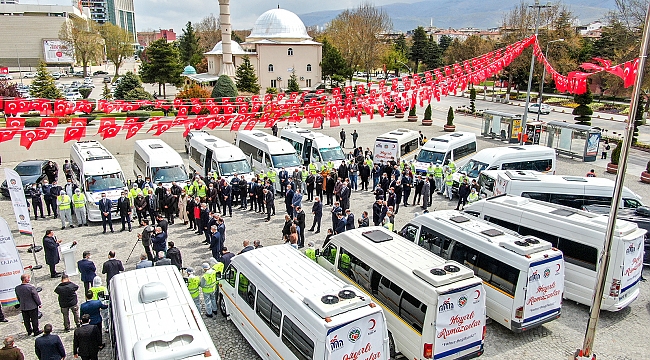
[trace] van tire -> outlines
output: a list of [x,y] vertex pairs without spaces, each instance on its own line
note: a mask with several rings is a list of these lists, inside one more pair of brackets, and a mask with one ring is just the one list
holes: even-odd
[[227,310],[225,305],[225,301],[223,295],[219,294],[217,299],[218,305],[220,312],[224,317],[228,317]]
[[397,354],[395,347],[395,345],[392,334],[389,331],[389,358],[390,360],[394,360],[396,358]]

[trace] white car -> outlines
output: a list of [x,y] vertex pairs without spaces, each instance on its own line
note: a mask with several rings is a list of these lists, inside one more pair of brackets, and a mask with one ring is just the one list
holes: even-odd
[[34,78],[36,77],[36,73],[33,72],[23,73],[23,78]]
[[81,100],[83,99],[82,95],[78,92],[69,92],[65,94],[65,99],[68,101],[74,101]]
[[551,110],[550,106],[542,103],[541,105],[536,103],[537,104],[530,104],[528,108],[528,112],[538,113],[543,114],[549,114]]
[[12,75],[6,74],[0,74],[0,80],[13,80],[13,79]]

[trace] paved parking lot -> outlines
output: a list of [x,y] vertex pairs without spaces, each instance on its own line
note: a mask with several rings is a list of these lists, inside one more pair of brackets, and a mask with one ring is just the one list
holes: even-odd
[[[564,302],[562,318],[522,334],[514,334],[497,324],[490,324],[487,331],[485,359],[513,360],[530,359],[566,359],[581,345],[589,312],[587,307],[569,302]],[[641,283],[641,296],[629,307],[618,313],[603,313],[594,347],[600,359],[638,359],[647,358],[647,326],[650,322],[650,291],[646,283]],[[94,224],[89,227],[60,230],[60,221],[50,218],[33,222],[37,242],[40,243],[46,229],[52,228],[63,242],[78,241],[77,255],[80,259],[83,250],[92,250],[94,262],[99,269],[105,260],[109,250],[115,250],[127,269],[134,269],[141,247],[136,241],[136,231],[101,235],[101,224]],[[282,201],[277,199],[277,214],[270,223],[265,223],[263,215],[237,210],[232,218],[226,218],[227,236],[227,246],[234,252],[238,252],[244,239],[260,239],[265,246],[281,243],[281,230],[283,222]],[[204,319],[222,359],[257,359],[257,356],[232,323],[226,322],[222,316]],[[53,290],[58,281],[50,278],[46,268],[35,272],[35,280],[43,289],[41,296],[44,304],[41,324],[51,323],[62,338],[67,351],[71,351],[72,333],[63,333],[62,319]],[[424,128],[415,123],[382,120],[343,126],[348,133],[355,129],[360,133],[359,145],[372,148],[372,143],[377,135],[398,127],[423,130],[428,137],[441,135],[442,120],[437,120],[433,128]],[[207,247],[201,243],[202,237],[195,235],[183,225],[172,225],[169,232],[169,239],[174,241],[183,254],[184,266],[198,266],[210,256]],[[2,335],[16,335],[17,343],[28,359],[36,359],[33,349],[34,339],[26,335],[19,312],[13,308],[4,310],[10,322],[0,325]],[[605,161],[600,159],[595,163],[583,163],[576,160],[560,159],[558,163],[558,174],[583,175],[594,167],[599,177],[614,177],[604,173]],[[373,200],[371,193],[353,192],[351,204],[353,212],[358,216],[365,210],[370,211]],[[626,185],[650,202],[650,186],[638,183],[638,176],[629,176]],[[399,229],[421,209],[417,207],[400,208],[395,227]],[[132,177],[132,150],[123,151],[117,156],[127,177]],[[306,233],[307,241],[313,240],[321,244],[331,221],[326,207],[321,234]],[[0,202],[0,215],[16,230],[10,202],[5,199]],[[435,194],[433,209],[447,209],[455,207],[455,202],[445,201]],[[33,264],[32,256],[21,249],[21,256],[25,266]],[[67,153],[57,152],[50,156],[61,165]],[[502,145],[492,141],[479,140],[479,148]],[[32,240],[15,234],[18,245],[28,243]],[[340,128],[322,130],[335,138]],[[109,359],[110,349],[106,349],[100,353],[102,359]],[[476,130],[471,126],[459,125],[458,130]],[[39,263],[44,263],[44,255],[41,251],[38,255]],[[127,263],[126,259],[135,244],[135,251]],[[73,282],[80,284],[79,275],[71,277]],[[226,132],[214,132],[219,136],[226,136]],[[16,163],[7,163],[2,165],[13,167]],[[311,204],[307,202],[303,205],[309,210]],[[307,223],[311,223],[311,216],[307,215]],[[647,278],[650,274],[646,268],[644,274]],[[120,227],[116,221],[114,225],[117,231]],[[63,263],[56,268],[62,272]],[[636,156],[644,156],[638,152],[632,152]]]

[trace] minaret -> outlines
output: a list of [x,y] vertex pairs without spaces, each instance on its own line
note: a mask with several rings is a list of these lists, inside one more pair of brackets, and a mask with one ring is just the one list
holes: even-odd
[[219,75],[226,75],[235,78],[235,68],[233,63],[233,59],[231,45],[231,28],[230,19],[229,0],[219,0],[220,10],[220,21],[222,41],[222,62]]

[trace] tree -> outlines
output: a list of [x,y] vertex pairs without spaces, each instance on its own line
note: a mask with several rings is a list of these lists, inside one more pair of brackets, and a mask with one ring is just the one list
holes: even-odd
[[423,120],[431,120],[432,112],[431,106],[429,103],[428,105],[425,109],[424,116]]
[[113,95],[112,92],[108,86],[107,83],[104,83],[104,86],[102,92],[101,98],[105,100],[111,100],[113,99]]
[[229,76],[223,75],[218,78],[218,79],[212,91],[211,97],[217,99],[215,100],[220,101],[224,98],[234,98],[238,96],[238,92],[236,87],[234,83]]
[[292,92],[298,92],[300,91],[300,87],[297,78],[295,74],[295,70],[293,70],[288,80],[287,87],[287,91],[291,93]]
[[446,35],[442,35],[439,40],[439,44],[438,44],[442,55],[443,54],[451,44],[453,40],[450,36]]
[[211,98],[211,91],[200,86],[196,84],[192,84],[188,87],[187,87],[176,95],[177,98],[185,99],[200,98]]
[[20,97],[20,93],[18,91],[17,84],[15,83],[10,83],[6,80],[0,80],[0,97]]
[[400,53],[405,56],[409,53],[409,48],[406,42],[406,39],[404,34],[400,34],[394,43],[394,49]]
[[442,51],[438,44],[433,40],[432,36],[429,37],[428,45],[425,57],[423,61],[427,66],[428,69],[433,69],[438,68],[442,66]]
[[415,63],[414,72],[418,72],[419,68],[419,63],[424,61],[426,57],[429,46],[428,42],[429,40],[425,31],[422,26],[418,26],[414,31],[412,39],[412,44],[409,59]]
[[484,39],[476,35],[472,35],[465,40],[461,42],[458,38],[454,39],[444,53],[444,62],[448,65],[477,57],[481,55],[489,52],[494,49],[493,41]]
[[453,126],[454,114],[453,107],[450,106],[448,112],[447,116],[447,120],[446,125],[449,126]]
[[47,69],[45,63],[40,61],[36,72],[36,76],[33,80],[30,88],[30,92],[32,96],[36,98],[53,99],[58,99],[64,97],[60,90],[56,87],[54,79],[50,73]]
[[88,99],[88,98],[92,91],[92,88],[86,88],[84,87],[79,89],[79,92],[83,98],[84,99]]
[[142,87],[137,87],[125,93],[124,98],[124,100],[153,100],[153,96]]
[[132,47],[133,37],[129,32],[109,22],[105,22],[99,29],[105,44],[106,58],[114,64],[115,68],[114,78],[118,78],[119,69],[126,58],[127,58],[133,55],[133,45]]
[[619,162],[621,153],[621,149],[623,145],[622,141],[615,141],[616,146],[612,151],[610,162],[615,165],[619,165]]
[[138,88],[142,88],[142,84],[140,78],[134,73],[129,71],[122,77],[118,85],[115,90],[114,94],[114,98],[120,100],[125,100],[127,93],[133,90]]
[[470,102],[470,110],[473,115],[476,111],[475,103],[476,97],[476,89],[472,86],[470,90],[470,98],[469,96]]
[[210,51],[221,39],[221,34],[219,21],[212,13],[204,18],[197,24],[195,30],[197,35],[199,44],[199,48],[204,52]]
[[339,50],[325,37],[322,41],[322,60],[321,64],[322,74],[323,78],[329,77],[331,83],[333,75],[338,75],[346,78],[352,75],[353,72]]
[[184,65],[190,65],[194,67],[199,63],[203,57],[200,50],[199,41],[196,33],[190,21],[188,21],[184,29],[182,34],[178,40],[178,48],[179,50],[181,63]]
[[644,103],[645,97],[642,95],[640,95],[639,98],[637,110],[634,119],[634,124],[633,122],[634,127],[633,134],[632,144],[636,145],[638,140],[639,132],[639,126],[643,125]]
[[248,55],[245,55],[242,59],[242,64],[237,68],[236,73],[236,86],[240,91],[247,92],[255,94],[259,94],[260,88],[257,77],[255,71],[250,62]]
[[387,49],[381,59],[381,61],[385,66],[387,72],[394,72],[397,76],[399,71],[403,67],[402,63],[406,63],[408,60],[407,56],[399,51],[395,44]]
[[64,21],[59,32],[59,39],[65,43],[66,47],[65,51],[68,55],[72,55],[76,58],[77,62],[82,62],[84,77],[88,76],[87,66],[94,62],[100,62],[102,58],[104,41],[98,29],[98,24],[89,19],[75,18],[70,20]]
[[593,114],[593,110],[587,105],[593,102],[593,96],[589,90],[583,94],[578,94],[574,95],[574,102],[580,105],[574,109],[572,113],[573,115],[577,115],[574,119],[580,125],[591,125],[591,115]]
[[180,61],[178,50],[164,39],[160,39],[151,43],[145,50],[142,55],[143,62],[140,67],[140,73],[143,80],[148,83],[158,83],[160,93],[166,98],[166,84],[170,84],[178,86],[183,82],[180,75],[183,70],[183,66]]

